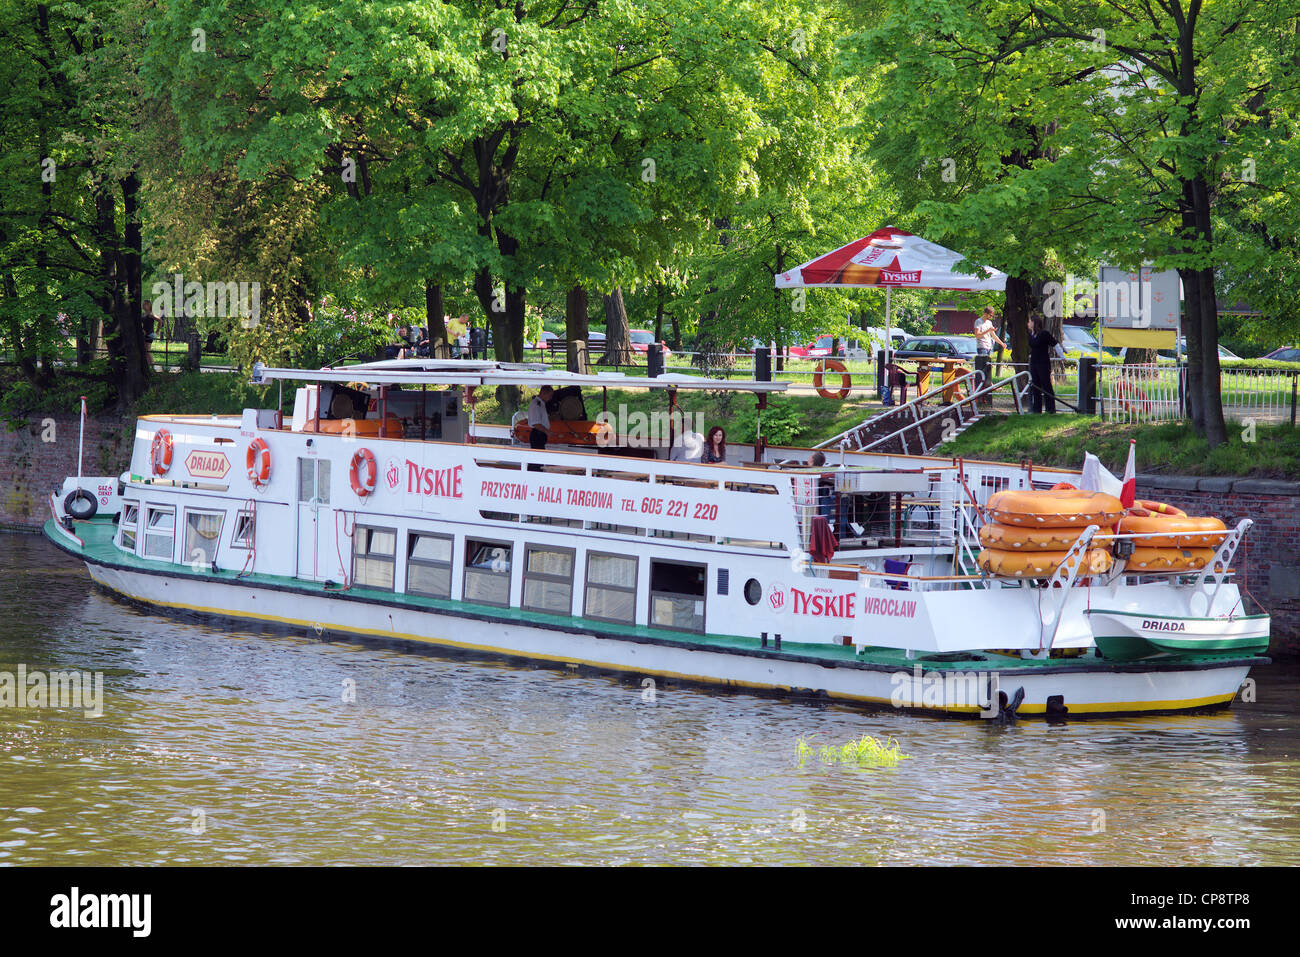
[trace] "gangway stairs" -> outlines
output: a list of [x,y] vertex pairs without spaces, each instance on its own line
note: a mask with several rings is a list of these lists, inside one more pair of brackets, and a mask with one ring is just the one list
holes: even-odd
[[[1023,412],[1023,397],[1029,386],[1029,374],[1023,371],[993,383],[974,388],[984,377],[975,370],[895,408],[885,410],[815,447],[848,451],[866,451],[897,454],[925,455],[945,442],[950,441],[981,418],[984,413],[981,408],[996,390],[1010,388],[1017,413]],[[941,404],[931,410],[924,404],[937,398]],[[945,394],[955,400],[944,403]],[[963,395],[962,385],[970,392]]]

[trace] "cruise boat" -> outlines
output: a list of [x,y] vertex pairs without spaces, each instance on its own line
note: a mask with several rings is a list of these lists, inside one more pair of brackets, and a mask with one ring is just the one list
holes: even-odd
[[[396,360],[315,370],[256,368],[255,382],[293,388],[292,416],[275,407],[211,416],[147,415],[138,419],[129,471],[117,477],[70,478],[50,499],[49,540],[84,561],[92,580],[116,595],[157,609],[271,624],[312,636],[352,635],[676,682],[968,716],[1150,713],[1228,706],[1267,646],[1268,616],[1247,615],[1230,565],[1250,521],[1195,540],[1197,559],[1133,562],[1150,530],[1126,534],[1111,506],[1075,505],[1064,529],[1017,529],[1019,495],[1032,527],[1040,501],[1067,501],[1080,473],[946,458],[831,450],[826,461],[811,466],[812,450],[768,447],[761,437],[761,409],[789,383],[562,372],[537,365],[462,361]],[[675,398],[691,389],[731,394],[733,403],[756,403],[759,441],[728,445],[725,464],[699,461],[705,426],[683,417]],[[528,448],[526,429],[476,424],[474,408],[482,389],[554,386],[554,441],[542,451]],[[664,413],[651,425],[624,410],[589,411],[612,390],[647,389],[664,397]],[[1166,534],[1165,553],[1189,542]],[[1020,544],[1057,551],[1017,554]]]

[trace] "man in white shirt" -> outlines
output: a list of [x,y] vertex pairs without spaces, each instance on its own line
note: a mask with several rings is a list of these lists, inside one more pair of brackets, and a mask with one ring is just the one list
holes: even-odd
[[[530,403],[527,414],[527,422],[530,429],[530,448],[537,450],[544,450],[551,435],[549,414],[547,406],[553,395],[552,386],[544,385]],[[529,465],[529,470],[540,470],[540,465]]]
[[1008,348],[997,334],[993,320],[995,313],[993,307],[986,306],[982,315],[975,324],[974,331],[976,337],[977,355],[990,355],[992,351],[992,345],[995,340],[1001,349]]

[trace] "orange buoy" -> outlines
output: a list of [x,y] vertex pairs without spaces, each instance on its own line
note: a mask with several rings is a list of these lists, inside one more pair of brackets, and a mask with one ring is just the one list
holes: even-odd
[[151,445],[151,467],[154,475],[160,476],[166,474],[170,468],[173,458],[173,438],[169,431],[160,428],[155,435]]
[[272,466],[271,454],[267,442],[260,437],[255,439],[249,444],[246,454],[246,463],[248,478],[254,487],[262,487],[268,484]]
[[372,493],[377,485],[377,465],[375,457],[369,449],[361,448],[351,458],[350,475],[351,487],[358,496],[363,498]]
[[[821,397],[844,399],[849,396],[851,385],[851,378],[844,364],[834,359],[827,359],[820,362],[813,376],[813,386]],[[827,371],[841,373],[841,388],[837,393],[824,388],[824,376]]]
[[1005,490],[990,496],[985,509],[995,521],[1004,525],[1057,528],[1066,527],[1085,527],[1091,523],[1103,527],[1113,525],[1124,515],[1125,509],[1119,499],[1105,493],[1062,489],[1058,490]]

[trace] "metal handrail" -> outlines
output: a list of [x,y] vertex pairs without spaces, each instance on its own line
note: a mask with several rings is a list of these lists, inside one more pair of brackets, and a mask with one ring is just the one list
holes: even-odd
[[[934,412],[891,433],[873,440],[856,451],[867,451],[874,447],[897,437],[901,437],[904,433],[951,411],[953,407],[967,404],[1010,383],[1014,383],[1023,377],[1028,382],[1029,372],[1021,372],[1000,381],[988,385],[971,393],[968,397],[941,407]],[[978,374],[978,372],[973,372],[949,384],[950,387]]]
[[[965,383],[970,379],[980,375],[979,370],[974,370],[913,399],[904,404],[877,414],[827,440],[813,447],[816,449],[832,447],[846,439],[849,435],[875,419],[899,414],[910,408],[914,413],[921,403],[933,397]],[[974,399],[973,395],[954,403],[949,403],[945,408],[966,403]]]

